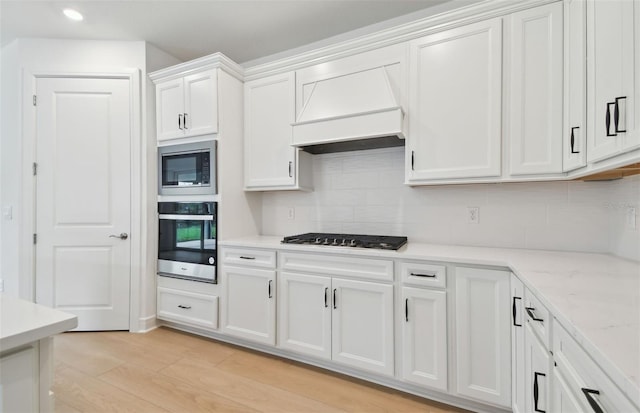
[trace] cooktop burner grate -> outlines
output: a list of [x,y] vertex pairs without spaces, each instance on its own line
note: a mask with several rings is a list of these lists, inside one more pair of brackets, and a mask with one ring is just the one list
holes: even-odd
[[397,236],[362,235],[352,234],[317,233],[307,233],[298,235],[284,237],[281,243],[294,244],[317,245],[333,246],[352,247],[369,248],[391,250],[397,250],[407,243],[407,237]]

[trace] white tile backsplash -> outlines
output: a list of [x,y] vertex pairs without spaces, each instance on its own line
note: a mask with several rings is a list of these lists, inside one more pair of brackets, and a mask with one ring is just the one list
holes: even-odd
[[[405,235],[412,241],[448,244],[562,250],[610,253],[640,261],[640,175],[610,182],[591,182],[569,181],[408,187],[404,183],[404,148],[380,149],[313,156],[314,192],[264,192],[263,197],[263,234],[280,236],[311,231]],[[629,206],[636,207],[638,226],[634,231],[627,227],[626,213]],[[474,224],[467,223],[467,207],[479,207],[480,223]],[[288,219],[288,208],[295,208],[295,219]]]

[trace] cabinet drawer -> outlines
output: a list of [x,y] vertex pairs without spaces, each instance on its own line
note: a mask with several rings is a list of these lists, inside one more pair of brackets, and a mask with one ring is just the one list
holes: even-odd
[[534,332],[542,342],[546,348],[550,348],[551,342],[551,315],[544,305],[527,289],[525,289],[524,297],[525,309],[525,320],[531,327]]
[[188,324],[209,329],[218,329],[218,297],[209,295],[158,287],[157,292],[157,318],[175,322]]
[[420,285],[425,286],[441,288],[445,288],[446,284],[446,266],[442,265],[413,262],[400,262],[399,265],[400,276],[403,283]]
[[[557,367],[566,381],[567,385],[575,398],[583,407],[583,411],[593,411],[589,404],[587,397],[591,398],[600,405],[604,412],[633,412],[639,410],[609,378],[604,372],[559,323],[554,319],[554,334],[553,341],[554,357]],[[586,389],[599,392],[599,394],[587,393]]]
[[279,256],[279,266],[281,270],[300,272],[324,274],[335,276],[342,276],[358,278],[363,278],[386,281],[393,281],[393,261],[389,260],[382,260],[352,257],[334,256],[323,254],[281,253]]
[[245,248],[225,248],[227,247],[221,249],[222,257],[222,263],[226,265],[237,265],[255,267],[273,269],[276,267],[276,253],[272,250],[268,250]]

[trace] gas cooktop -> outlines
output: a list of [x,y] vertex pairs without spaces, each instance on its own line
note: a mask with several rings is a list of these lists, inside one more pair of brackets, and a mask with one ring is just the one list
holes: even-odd
[[284,237],[281,243],[295,244],[334,246],[369,248],[391,250],[397,250],[407,243],[407,237],[395,236],[362,235],[348,234],[319,233],[307,233],[298,235]]

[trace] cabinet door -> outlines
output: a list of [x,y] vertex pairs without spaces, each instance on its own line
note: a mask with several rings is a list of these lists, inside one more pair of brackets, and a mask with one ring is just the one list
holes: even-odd
[[403,347],[403,364],[402,378],[407,381],[445,391],[447,390],[447,338],[446,291],[402,287],[402,299],[404,322],[402,327]]
[[185,136],[195,136],[209,134],[214,134],[218,132],[218,104],[217,81],[217,74],[216,70],[210,70],[184,77],[184,120]]
[[0,412],[39,412],[39,385],[38,352],[33,346],[15,353],[0,358]]
[[183,119],[184,113],[184,95],[183,78],[163,82],[156,85],[156,109],[157,137],[158,141],[168,140],[184,136]]
[[305,354],[327,359],[331,359],[331,278],[324,277],[281,272],[278,279],[278,342],[280,347]]
[[562,413],[582,413],[586,410],[576,399],[565,379],[557,367],[553,369],[553,385],[551,390],[552,392],[552,406],[549,412]]
[[566,0],[564,4],[564,42],[565,48],[564,75],[564,88],[565,98],[563,136],[563,171],[570,171],[586,165],[586,41],[586,0]]
[[511,274],[511,328],[512,332],[511,337],[512,361],[512,408],[514,413],[526,413],[525,404],[525,351],[524,330],[525,320],[523,300],[524,294],[524,285],[515,275]]
[[296,148],[291,147],[292,131],[292,124],[295,120],[295,72],[282,74],[245,83],[245,187],[250,188],[261,188],[294,186],[296,182]]
[[509,133],[508,137],[510,144],[510,175],[562,173],[563,58],[563,7],[561,2],[514,13],[511,17],[510,76]]
[[332,321],[332,359],[336,362],[381,374],[392,376],[394,372],[394,351],[393,347],[394,339],[393,316],[393,286],[379,283],[347,280],[333,278],[332,283],[332,306],[333,310]]
[[635,1],[620,0],[598,1],[591,0],[587,4],[587,23],[590,28],[588,40],[589,64],[587,72],[589,75],[588,86],[592,96],[589,100],[588,113],[591,122],[588,132],[588,146],[587,157],[590,162],[607,158],[640,143],[640,136],[635,124],[635,101],[637,90],[634,77],[634,20],[637,9],[640,5]]
[[547,349],[536,336],[530,324],[528,322],[525,326],[525,379],[525,411],[530,412],[550,412],[550,382],[551,378],[550,371],[550,358]]
[[511,381],[510,312],[510,273],[496,270],[467,268],[458,267],[456,271],[455,281],[456,323],[456,377],[457,393],[468,397],[509,408],[511,404]]
[[223,333],[275,346],[275,322],[276,298],[275,271],[250,268],[223,267],[221,277],[225,292],[222,311]]
[[502,58],[502,19],[495,19],[433,34],[410,42],[410,89],[409,132],[407,151],[407,176],[409,182],[457,178],[496,177],[500,175],[501,136]]

